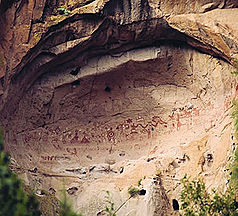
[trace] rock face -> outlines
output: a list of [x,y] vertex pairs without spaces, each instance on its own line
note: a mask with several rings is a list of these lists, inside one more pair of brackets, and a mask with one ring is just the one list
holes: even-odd
[[[151,216],[176,214],[171,205],[173,199],[178,200],[180,188],[179,180],[187,173],[193,177],[202,176],[208,185],[225,187],[226,168],[235,143],[232,130],[231,107],[232,98],[236,97],[238,88],[235,76],[230,73],[235,69],[238,53],[238,25],[236,21],[238,17],[237,0],[223,1],[191,1],[189,5],[184,1],[126,0],[64,1],[24,0],[8,2],[1,0],[0,5],[2,26],[0,48],[0,101],[0,118],[5,134],[6,147],[14,159],[13,168],[22,170],[20,174],[26,183],[39,189],[45,189],[60,195],[62,187],[66,187],[76,209],[86,215],[103,215],[108,199],[114,202],[119,216]],[[128,193],[131,186],[140,190],[139,195],[130,197]],[[106,190],[110,191],[110,197],[106,197]]]

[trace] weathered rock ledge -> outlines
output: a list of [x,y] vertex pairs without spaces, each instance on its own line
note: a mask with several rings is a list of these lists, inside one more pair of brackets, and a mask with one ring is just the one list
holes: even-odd
[[[39,189],[46,189],[59,195],[63,182],[76,208],[86,215],[99,215],[105,205],[105,190],[109,190],[116,207],[128,199],[128,187],[133,186],[143,188],[145,194],[128,200],[124,206],[118,211],[118,215],[135,215],[139,216],[166,215],[171,214],[171,199],[177,199],[180,190],[179,181],[186,172],[194,177],[203,176],[208,185],[220,185],[225,188],[226,166],[229,162],[231,153],[235,143],[230,115],[231,101],[237,94],[237,79],[230,73],[235,69],[238,56],[238,4],[236,0],[218,1],[191,1],[190,6],[183,1],[127,0],[122,1],[110,0],[82,1],[54,1],[36,0],[7,2],[2,0],[0,4],[1,16],[0,23],[4,23],[0,43],[0,118],[5,134],[6,146],[15,160],[13,166],[27,183]],[[59,8],[64,8],[68,14],[59,13]]]

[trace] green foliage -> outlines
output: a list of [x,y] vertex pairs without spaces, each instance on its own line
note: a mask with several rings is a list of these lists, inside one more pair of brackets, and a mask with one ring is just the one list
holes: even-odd
[[108,206],[109,205],[106,206],[104,211],[106,212],[108,216],[116,216],[115,210],[115,206],[114,202],[112,202],[111,196],[109,191],[106,191],[107,196],[106,197],[106,202],[110,205]]
[[236,70],[230,73],[233,73],[231,74],[238,75],[238,70]]
[[[9,155],[3,151],[2,134],[0,130],[0,216],[40,216],[41,214],[39,207],[39,203],[36,198],[31,191],[31,189],[25,186],[25,188],[28,192],[27,194],[23,188],[23,184],[16,174],[9,169],[10,159]],[[54,209],[51,208],[57,207],[57,202],[56,198],[48,195],[38,199],[40,199],[41,207],[43,211],[47,216],[53,214]],[[60,210],[57,209],[56,211],[60,211],[60,216],[83,216],[80,214],[78,214],[73,211],[71,205],[67,202],[66,195],[65,191],[63,199],[60,206]]]
[[237,136],[238,134],[238,100],[234,100],[232,101],[233,105],[233,108],[232,117],[234,120],[234,127],[236,138],[238,138]]
[[15,173],[11,172],[9,168],[10,159],[8,154],[4,152],[3,151],[2,133],[0,133],[0,216],[39,216],[42,214],[39,210],[39,205],[36,199],[33,195],[27,195],[23,189],[22,183],[18,178]]
[[[231,170],[231,174],[230,183],[225,193],[220,193],[213,189],[211,193],[208,192],[204,183],[202,180],[191,181],[185,176],[181,182],[183,187],[180,198],[182,206],[181,207],[184,216],[208,216],[212,215],[233,216],[238,216],[238,205],[237,201],[238,195],[238,149],[236,148],[233,161],[230,166]],[[235,137],[238,138],[238,101],[234,99],[233,104],[233,111],[232,116],[234,120]],[[234,74],[238,74],[238,70],[232,73]]]
[[61,216],[82,216],[82,214],[78,214],[73,211],[71,204],[67,201],[66,192],[64,189],[63,198],[60,205],[61,206],[60,215]]
[[[236,65],[234,66],[238,69],[238,59],[235,59]],[[238,70],[237,70],[236,70],[232,72],[232,74],[237,75],[238,75]]]
[[142,179],[139,179],[138,182],[138,186],[139,188],[142,184]]
[[231,185],[235,193],[238,194],[238,149],[236,149],[235,152],[234,160],[232,164],[231,165],[231,181],[230,185]]
[[64,15],[68,16],[70,13],[70,11],[65,8],[58,8],[57,10],[60,15]]
[[183,188],[180,196],[182,213],[181,215],[188,216],[238,216],[238,203],[236,202],[235,195],[232,189],[230,188],[224,193],[215,192],[214,188],[210,194],[207,190],[205,184],[201,179],[195,181],[191,181],[185,176],[181,181]]
[[128,193],[129,193],[131,197],[133,197],[139,194],[140,190],[140,189],[135,187],[131,187],[128,189]]
[[[231,165],[231,185],[233,188],[236,194],[238,193],[238,149],[236,148],[234,155],[234,159]],[[235,136],[237,140],[238,138],[238,102],[237,100],[233,100],[233,109],[232,116],[234,120],[234,124]]]
[[[39,202],[39,206],[41,213],[42,211],[42,216],[59,216],[60,208],[60,201],[56,198],[54,194],[51,194],[47,191],[42,190],[42,194],[45,194],[42,196],[36,196],[37,200]],[[23,185],[23,187],[24,191],[28,194],[31,194],[35,191],[28,185]]]

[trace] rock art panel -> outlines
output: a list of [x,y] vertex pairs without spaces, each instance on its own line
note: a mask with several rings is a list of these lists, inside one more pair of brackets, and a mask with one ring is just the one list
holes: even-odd
[[[43,188],[51,193],[59,195],[64,181],[68,194],[73,200],[75,208],[88,216],[100,214],[104,206],[104,191],[111,190],[117,207],[128,198],[128,187],[137,186],[139,181],[145,194],[129,201],[120,211],[118,215],[154,216],[167,213],[180,192],[179,181],[185,173],[190,173],[193,177],[202,176],[208,185],[226,186],[225,176],[229,174],[226,164],[231,160],[236,143],[232,129],[231,110],[231,99],[238,94],[237,82],[231,73],[234,69],[230,65],[236,66],[237,52],[237,0],[220,0],[212,1],[204,0],[187,2],[182,0],[166,1],[150,0],[142,1],[130,0],[60,1],[31,0],[27,1],[21,0],[7,4],[7,0],[1,0],[0,5],[0,21],[2,28],[0,35],[0,120],[5,132],[5,143],[12,156],[12,166],[26,182],[39,191]],[[58,7],[65,7],[67,14],[58,11]]]
[[[74,164],[80,167],[85,167],[100,163],[105,163],[109,160],[116,162],[127,159],[137,159],[145,155],[149,156],[163,151],[178,143],[168,144],[166,140],[171,140],[173,136],[178,136],[176,142],[189,142],[197,136],[206,133],[220,122],[230,106],[231,99],[235,93],[236,86],[228,67],[222,68],[223,62],[212,58],[204,54],[198,53],[186,46],[182,45],[175,47],[171,45],[163,45],[159,47],[154,47],[124,53],[115,57],[109,56],[103,56],[90,60],[87,65],[81,68],[76,76],[72,72],[62,73],[53,72],[45,75],[30,88],[19,104],[19,108],[11,123],[12,131],[17,131],[17,136],[9,136],[9,144],[16,147],[24,146],[24,152],[11,152],[17,158],[22,154],[31,161],[23,164],[27,167],[30,163],[34,163],[46,170],[50,164],[51,170],[55,167],[62,167],[62,164]],[[74,77],[75,81],[68,82],[68,77]],[[29,157],[30,153],[35,154],[34,158]],[[202,65],[207,65],[205,69]]]

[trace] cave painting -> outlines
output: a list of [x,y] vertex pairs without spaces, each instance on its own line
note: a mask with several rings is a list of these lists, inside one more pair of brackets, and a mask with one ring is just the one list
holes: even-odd
[[[83,129],[81,127],[66,131],[59,127],[48,130],[42,130],[39,134],[35,131],[26,133],[23,134],[22,139],[25,144],[35,141],[42,143],[50,143],[51,147],[60,152],[61,152],[61,155],[40,155],[40,161],[53,163],[63,159],[66,157],[70,158],[72,157],[76,159],[79,158],[82,151],[88,151],[103,150],[108,151],[108,153],[112,152],[113,148],[122,143],[127,142],[131,142],[131,147],[138,150],[142,147],[137,143],[143,141],[145,146],[149,144],[146,140],[158,137],[160,135],[168,135],[183,128],[187,130],[189,129],[195,124],[199,123],[201,117],[206,114],[207,111],[214,109],[214,106],[210,101],[206,109],[197,107],[182,107],[171,110],[171,113],[166,116],[155,115],[150,117],[138,115],[139,116],[133,118],[131,117],[121,121],[106,124],[96,123],[95,122]],[[214,121],[222,117],[222,113],[230,106],[230,97],[226,97],[224,101],[223,109],[218,110],[212,117],[210,124],[214,127]],[[156,144],[150,151],[150,154],[154,154],[159,148]],[[104,142],[108,147],[102,145]],[[99,127],[100,124],[104,126]]]

